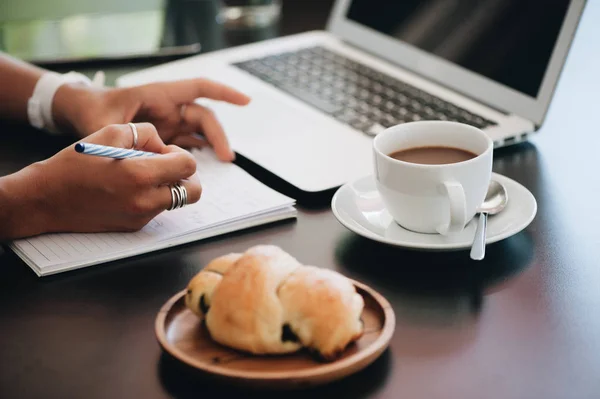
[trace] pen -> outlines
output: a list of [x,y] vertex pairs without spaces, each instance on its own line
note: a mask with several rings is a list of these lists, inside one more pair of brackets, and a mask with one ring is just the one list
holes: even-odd
[[115,147],[101,145],[88,143],[77,143],[75,146],[75,151],[79,153],[119,159],[131,158],[145,156],[152,156],[157,155],[156,153]]

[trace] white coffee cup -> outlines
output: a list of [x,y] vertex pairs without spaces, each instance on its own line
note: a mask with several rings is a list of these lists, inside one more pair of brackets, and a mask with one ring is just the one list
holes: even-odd
[[[375,176],[378,190],[387,209],[397,223],[408,230],[421,233],[437,233],[445,235],[460,232],[473,217],[485,198],[492,173],[493,142],[483,131],[472,126],[460,123],[443,121],[418,121],[391,127],[377,135],[373,143]],[[465,150],[477,155],[473,158],[462,162],[436,165],[411,163],[395,159],[388,155],[394,152],[419,147],[451,147]]]

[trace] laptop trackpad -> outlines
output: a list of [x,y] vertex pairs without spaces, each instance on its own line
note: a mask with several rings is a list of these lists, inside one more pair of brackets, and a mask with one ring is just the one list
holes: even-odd
[[285,98],[270,94],[266,91],[253,90],[250,94],[252,101],[248,106],[241,107],[211,101],[203,102],[213,110],[224,128],[234,150],[297,187],[306,191],[320,191],[336,187],[371,172],[371,139],[365,135],[348,128],[327,117],[297,105]]

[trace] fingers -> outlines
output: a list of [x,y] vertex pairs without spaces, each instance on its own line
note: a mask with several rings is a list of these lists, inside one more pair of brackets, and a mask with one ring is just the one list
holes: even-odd
[[[185,188],[187,193],[187,205],[195,203],[200,199],[202,190],[199,177],[195,174],[188,179],[180,181],[179,184]],[[174,196],[171,190],[171,185],[167,186],[164,186],[155,192],[157,208],[165,210],[170,208],[175,202]]]
[[244,94],[226,85],[206,79],[199,78],[197,79],[190,79],[171,82],[160,83],[169,96],[178,104],[192,103],[195,99],[202,97],[234,104],[239,105],[245,105],[250,102],[250,98]]
[[202,148],[210,145],[209,144],[206,139],[196,136],[192,134],[182,135],[178,136],[173,140],[173,144],[180,147],[185,148]]
[[186,151],[174,145],[166,147],[165,153],[151,157],[125,159],[120,163],[126,171],[118,176],[127,180],[127,188],[131,194],[127,202],[126,207],[131,217],[138,221],[148,221],[160,213],[170,208],[173,203],[170,187],[177,183],[185,187],[187,194],[187,204],[193,204],[200,199],[202,189],[199,178],[196,172],[196,162],[192,155]]
[[[81,141],[123,148],[132,148],[135,136],[132,127],[127,124],[121,124],[117,125],[109,125],[101,129],[95,133]],[[135,126],[137,133],[137,144],[135,149],[151,152],[162,153],[167,147],[159,136],[155,127],[149,123],[136,123]]]
[[[173,204],[177,204],[177,200],[171,190],[171,184],[140,191],[134,196],[130,197],[126,204],[127,216],[120,221],[124,223],[124,227],[133,227],[133,230],[138,230],[148,223],[152,219],[162,212],[171,208]],[[201,196],[202,188],[198,176],[195,174],[188,179],[178,181],[179,185],[185,187],[187,198],[186,204],[189,205],[198,202]]]
[[182,116],[185,123],[193,130],[198,131],[202,131],[207,141],[211,144],[219,158],[224,161],[234,161],[235,155],[231,149],[225,133],[221,125],[211,110],[198,104],[188,104],[185,109]]
[[166,147],[161,155],[150,157],[142,157],[124,160],[135,185],[139,187],[151,186],[156,187],[163,185],[175,183],[183,179],[189,178],[195,174],[197,165],[193,156],[188,152],[176,146],[171,145]]

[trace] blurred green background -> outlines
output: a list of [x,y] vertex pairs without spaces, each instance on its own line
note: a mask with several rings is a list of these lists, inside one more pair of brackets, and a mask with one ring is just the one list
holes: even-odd
[[164,32],[166,5],[164,0],[105,0],[101,1],[83,0],[1,0],[0,5],[0,50],[30,61],[45,61],[60,58],[114,57],[156,52],[160,48]]

